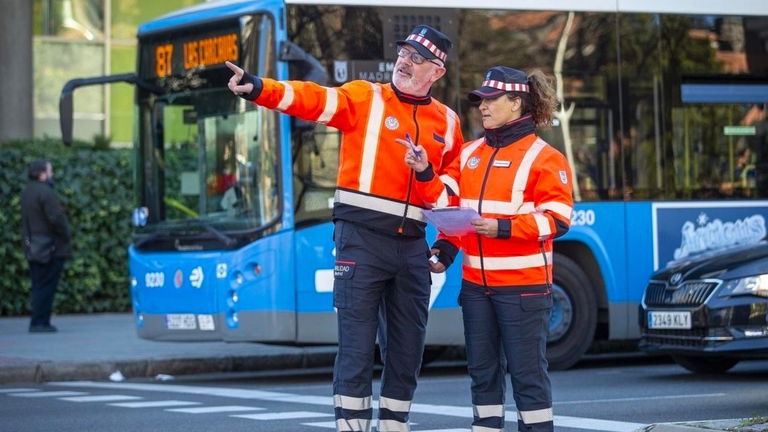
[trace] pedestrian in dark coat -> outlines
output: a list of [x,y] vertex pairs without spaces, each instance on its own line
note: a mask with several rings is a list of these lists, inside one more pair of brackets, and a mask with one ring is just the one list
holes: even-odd
[[31,316],[29,332],[54,332],[58,330],[50,324],[50,319],[55,292],[62,273],[65,260],[72,256],[71,235],[67,218],[60,200],[53,187],[53,170],[50,162],[40,159],[31,163],[28,168],[29,181],[21,195],[22,235],[25,245],[25,250],[29,264],[31,284]]

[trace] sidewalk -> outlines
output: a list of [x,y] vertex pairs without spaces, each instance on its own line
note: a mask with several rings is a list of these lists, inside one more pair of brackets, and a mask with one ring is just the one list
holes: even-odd
[[333,365],[336,346],[308,347],[277,346],[253,343],[195,342],[160,342],[141,339],[137,336],[132,314],[55,315],[51,322],[59,328],[57,333],[28,333],[28,317],[0,318],[0,384],[70,380],[107,380],[112,372],[119,371],[126,378],[154,377],[159,374],[180,375],[235,371],[247,371],[300,368]]
[[[76,380],[109,380],[112,373],[119,371],[125,379],[152,377],[162,374],[170,376],[221,372],[269,370],[332,366],[337,347],[298,347],[243,343],[205,342],[159,342],[140,339],[136,334],[132,314],[56,315],[52,321],[60,330],[56,333],[28,333],[28,317],[0,318],[0,385],[19,383]],[[704,422],[693,422],[669,424],[652,424],[638,430],[644,432],[768,431],[768,424],[737,428],[743,419]]]

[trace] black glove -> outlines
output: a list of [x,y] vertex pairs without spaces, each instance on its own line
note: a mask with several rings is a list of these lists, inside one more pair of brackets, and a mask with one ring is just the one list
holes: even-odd
[[250,74],[248,72],[244,72],[243,76],[238,85],[248,84],[249,83],[253,84],[253,90],[248,94],[244,94],[238,95],[247,100],[251,101],[256,99],[260,94],[263,88],[262,80],[258,77]]
[[446,269],[452,264],[459,250],[457,247],[450,242],[446,240],[437,240],[432,246],[433,249],[437,249],[441,252],[437,255],[438,261],[444,265]]

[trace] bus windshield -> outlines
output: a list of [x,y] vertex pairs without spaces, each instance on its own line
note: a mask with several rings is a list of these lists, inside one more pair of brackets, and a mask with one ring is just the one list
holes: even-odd
[[[220,28],[210,30],[208,34],[179,37],[174,34],[143,43],[140,69],[147,79],[166,90],[166,94],[158,95],[140,91],[138,102],[139,131],[137,143],[137,187],[141,189],[139,195],[147,217],[136,231],[138,246],[152,243],[156,249],[165,249],[158,240],[172,240],[167,246],[179,250],[177,239],[213,239],[209,245],[204,240],[194,243],[204,249],[241,246],[243,242],[252,241],[254,233],[277,222],[281,214],[279,163],[280,153],[277,136],[277,118],[275,113],[267,111],[232,95],[225,85],[230,73],[222,64],[202,67],[207,55],[222,60],[248,63],[253,71],[261,64],[272,64],[271,52],[258,53],[259,35],[271,35],[266,18],[242,20],[249,31],[236,31],[230,23],[223,34]],[[204,44],[218,44],[213,54],[201,51],[195,64],[190,65],[190,51]],[[164,68],[157,67],[160,50],[168,55]]]

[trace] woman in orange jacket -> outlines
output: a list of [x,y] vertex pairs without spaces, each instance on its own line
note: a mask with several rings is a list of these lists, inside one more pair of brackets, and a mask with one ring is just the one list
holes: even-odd
[[[522,71],[497,65],[488,71],[482,86],[468,94],[470,101],[479,104],[485,135],[481,138],[464,144],[460,157],[447,172],[449,178],[436,176],[423,155],[408,150],[404,161],[417,172],[418,192],[425,201],[437,202],[431,198],[440,194],[451,196],[452,204],[475,209],[481,217],[472,222],[475,233],[454,238],[441,234],[431,249],[439,261],[431,264],[433,272],[442,272],[451,264],[459,249],[464,250],[462,287],[459,301],[462,308],[474,413],[472,432],[503,431],[504,425],[505,368],[502,353],[506,356],[506,367],[512,378],[513,393],[517,409],[518,429],[522,431],[553,431],[553,419],[550,384],[545,356],[549,317],[552,304],[551,292],[553,239],[568,232],[573,205],[570,168],[565,157],[535,134],[536,128],[551,125],[557,103],[550,79],[538,69],[529,75]],[[422,147],[416,147],[417,152],[426,152]]]

